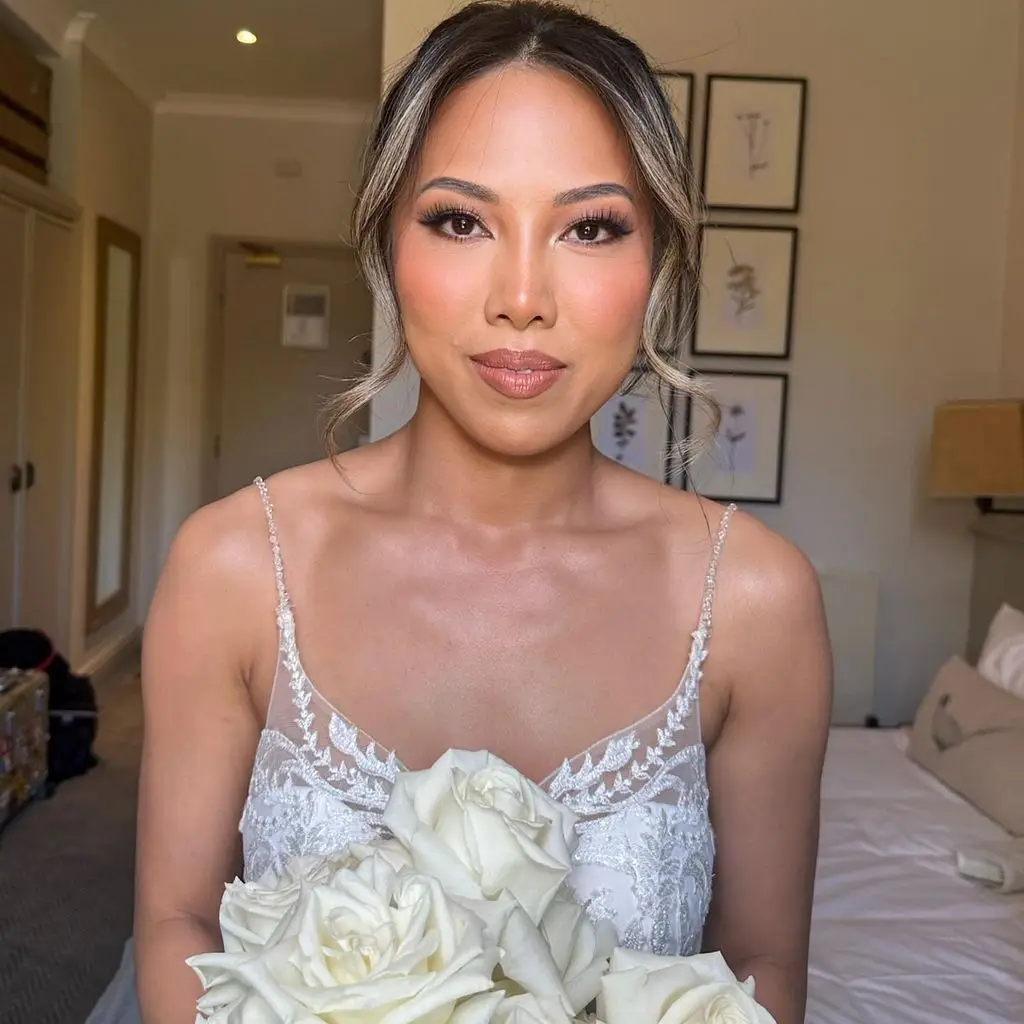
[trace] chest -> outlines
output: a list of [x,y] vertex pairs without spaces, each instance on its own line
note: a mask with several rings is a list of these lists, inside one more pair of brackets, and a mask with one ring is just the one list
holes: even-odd
[[290,578],[298,650],[305,672],[325,700],[409,767],[426,766],[450,746],[490,749],[537,780],[604,737],[642,720],[672,697],[684,673],[699,612],[707,559],[697,555],[681,566],[659,536],[645,533],[610,536],[533,537],[518,545],[448,534],[410,536],[407,530],[391,535],[383,531],[306,562]]

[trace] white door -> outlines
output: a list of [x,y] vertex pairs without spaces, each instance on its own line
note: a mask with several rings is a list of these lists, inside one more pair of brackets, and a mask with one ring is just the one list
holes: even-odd
[[68,339],[75,336],[78,320],[70,302],[53,302],[53,296],[75,295],[73,249],[74,237],[70,229],[36,215],[33,219],[29,329],[24,392],[26,396],[24,458],[29,485],[25,492],[25,512],[22,541],[20,620],[24,625],[45,631],[60,650],[70,649],[70,574],[73,510],[75,395],[76,367],[68,365]]
[[[324,398],[342,389],[369,359],[373,304],[350,252],[341,248],[289,255],[285,247],[279,266],[251,263],[243,253],[230,252],[225,255],[222,325],[222,363],[220,371],[219,433],[215,443],[217,458],[217,496],[224,496],[262,476],[324,457],[319,416]],[[337,440],[341,448],[353,447],[368,430],[369,410],[362,410]],[[296,314],[326,312],[328,318],[321,333],[314,316],[303,324],[285,317],[286,290],[295,297],[290,308]]]
[[25,473],[22,463],[20,443],[21,359],[23,331],[26,239],[28,218],[23,210],[0,199],[0,302],[0,630],[14,625],[16,587],[17,511],[24,499]]

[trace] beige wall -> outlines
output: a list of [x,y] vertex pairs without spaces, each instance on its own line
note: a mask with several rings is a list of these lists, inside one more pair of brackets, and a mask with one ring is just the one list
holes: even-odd
[[[346,235],[354,180],[365,132],[366,109],[329,107],[199,105],[190,113],[159,112],[156,118],[152,216],[150,336],[151,352],[145,383],[146,404],[145,445],[147,463],[153,468],[142,499],[146,526],[143,595],[150,595],[173,536],[183,519],[200,504],[207,371],[208,259],[211,237],[335,242]],[[298,162],[303,172],[299,178],[277,178],[274,166],[281,160]]]
[[1018,48],[1018,74],[1016,86],[1017,105],[1015,123],[1015,144],[1012,172],[1012,182],[1005,298],[1002,361],[999,390],[1004,397],[1024,397],[1024,190],[1024,15],[1020,21]]
[[[795,218],[730,217],[733,222],[795,223],[802,231],[793,359],[778,366],[792,375],[784,503],[781,507],[751,510],[801,546],[821,569],[875,571],[881,579],[877,710],[888,720],[907,718],[940,662],[965,644],[971,559],[967,506],[940,506],[924,498],[921,477],[932,408],[945,397],[996,394],[1000,367],[1022,369],[1004,350],[1003,315],[1019,21],[1018,0],[987,0],[982,18],[975,0],[863,0],[854,4],[816,0],[629,0],[586,5],[638,40],[661,65],[698,73],[698,133],[706,72],[798,74],[810,80],[803,212]],[[451,0],[385,0],[383,59],[387,69],[414,47],[424,29],[453,8]],[[399,426],[410,405],[400,392],[391,392],[374,409],[374,437]],[[1018,222],[1024,222],[1024,164],[1017,163]],[[1011,285],[1007,299],[1024,328],[1024,301]],[[701,366],[750,367],[742,361],[703,360]]]
[[[77,396],[75,474],[75,501],[71,577],[71,662],[85,665],[103,660],[104,651],[116,649],[136,628],[138,612],[135,606],[93,638],[85,636],[85,625],[95,341],[94,299],[96,264],[95,249],[97,217],[106,216],[146,238],[148,231],[153,118],[151,109],[84,47],[71,46],[59,74],[64,125],[60,154],[60,184],[81,204],[83,212],[77,230],[80,247],[80,319],[75,351],[69,351],[69,367],[76,368]],[[135,529],[135,568],[139,566],[139,532]],[[143,260],[143,298],[145,302],[147,261]]]

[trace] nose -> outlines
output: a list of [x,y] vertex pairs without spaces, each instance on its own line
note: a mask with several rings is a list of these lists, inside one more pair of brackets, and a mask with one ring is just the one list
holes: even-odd
[[542,244],[531,243],[528,238],[513,243],[509,241],[499,245],[492,266],[491,284],[487,298],[485,312],[488,322],[495,326],[506,323],[521,331],[531,327],[551,328],[555,323],[557,310],[548,255]]

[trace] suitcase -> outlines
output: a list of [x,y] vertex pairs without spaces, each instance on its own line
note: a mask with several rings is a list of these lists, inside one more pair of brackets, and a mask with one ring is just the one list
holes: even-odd
[[49,680],[44,672],[0,671],[0,830],[26,804],[42,792],[46,784],[49,730],[48,694]]

